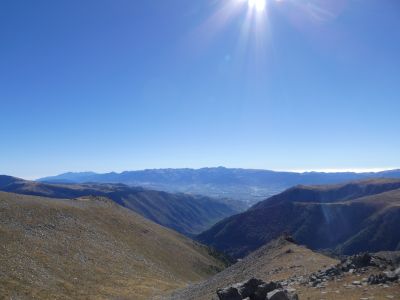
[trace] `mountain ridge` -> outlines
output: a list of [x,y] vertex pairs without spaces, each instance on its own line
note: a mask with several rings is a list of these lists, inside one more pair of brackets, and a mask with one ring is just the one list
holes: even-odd
[[124,183],[130,185],[138,185],[153,188],[170,192],[182,192],[194,194],[202,194],[208,196],[222,198],[226,197],[243,201],[253,204],[264,199],[279,193],[290,187],[300,184],[333,184],[349,181],[380,177],[385,178],[389,177],[396,178],[400,178],[400,169],[377,172],[367,172],[363,173],[345,172],[328,173],[324,172],[287,172],[256,169],[246,169],[234,168],[216,167],[210,168],[192,169],[188,168],[172,169],[150,169],[134,171],[126,171],[119,173],[114,172],[101,174],[88,172],[80,173],[74,173],[70,172],[55,176],[38,179],[38,181],[51,182],[55,182],[59,183],[64,181],[70,183],[96,182],[109,183]]
[[75,198],[83,196],[103,196],[111,199],[122,206],[132,210],[153,221],[159,224],[173,229],[187,236],[192,236],[202,231],[227,216],[235,213],[244,208],[241,203],[237,203],[234,201],[215,199],[203,196],[167,193],[167,192],[151,190],[140,187],[133,187],[122,184],[50,184],[39,182],[28,181],[10,176],[0,176],[0,190],[8,192],[30,195],[42,196],[56,198]]
[[396,226],[400,220],[400,179],[380,179],[373,180],[353,182],[343,185],[306,187],[298,186],[258,203],[245,212],[227,218],[219,222],[211,228],[197,236],[198,240],[230,255],[237,258],[242,257],[285,232],[291,233],[297,241],[315,250],[322,249],[328,249],[340,254],[352,254],[363,251],[400,250],[400,233]]

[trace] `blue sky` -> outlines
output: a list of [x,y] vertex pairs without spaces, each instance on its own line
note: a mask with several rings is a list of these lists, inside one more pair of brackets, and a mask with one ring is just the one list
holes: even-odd
[[0,173],[32,178],[69,171],[91,170],[101,172],[151,168],[220,166],[284,170],[400,168],[400,56],[400,1],[393,0],[267,0],[266,10],[251,9],[244,0],[154,0],[150,1],[112,0],[42,0],[34,1],[6,0],[0,2],[0,136],[1,142]]

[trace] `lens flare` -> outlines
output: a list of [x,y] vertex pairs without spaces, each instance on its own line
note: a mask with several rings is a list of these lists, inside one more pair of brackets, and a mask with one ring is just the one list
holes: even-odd
[[249,8],[254,9],[258,12],[263,12],[266,8],[266,0],[248,0],[248,4]]
[[277,31],[273,28],[280,25],[276,24],[278,12],[280,17],[284,17],[296,30],[304,32],[314,39],[318,34],[318,38],[328,42],[322,42],[325,44],[329,43],[332,34],[319,35],[315,28],[333,20],[341,14],[345,9],[350,0],[210,0],[213,4],[205,20],[198,24],[198,25],[185,43],[191,49],[190,54],[203,52],[229,28],[235,28],[237,33],[235,44],[230,51],[229,49],[230,64],[236,63],[241,66],[249,64],[248,61],[255,62],[254,64],[262,70],[262,63],[273,61],[269,56],[275,55],[274,44],[274,35]]

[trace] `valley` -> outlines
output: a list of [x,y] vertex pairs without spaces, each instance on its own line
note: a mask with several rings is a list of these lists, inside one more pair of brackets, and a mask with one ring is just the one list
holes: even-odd
[[57,0],[24,1],[0,1],[0,300],[400,300],[400,0],[171,0],[167,1]]
[[[9,176],[0,176],[0,241],[2,246],[0,256],[0,294],[6,299],[107,299],[200,300],[218,299],[217,292],[253,280],[260,282],[273,282],[277,292],[280,288],[289,296],[295,293],[299,299],[400,299],[400,278],[390,281],[383,274],[400,267],[400,233],[398,229],[400,222],[400,180],[383,178],[362,180],[330,185],[297,185],[260,202],[243,212],[236,211],[242,202],[176,193],[169,193],[115,183],[49,183],[29,181]],[[357,256],[348,256],[368,252],[380,264],[372,263],[362,266],[349,267]],[[343,259],[351,262],[343,266]]]
[[20,194],[41,196],[53,198],[67,198],[71,199],[84,196],[99,196],[106,197],[114,201],[120,205],[138,213],[146,218],[166,227],[171,228],[187,236],[193,236],[203,231],[222,219],[245,209],[245,205],[239,201],[224,199],[214,199],[209,197],[197,195],[191,195],[180,193],[170,193],[129,186],[122,184],[103,184],[99,183],[83,184],[48,184],[40,182],[30,181],[8,176],[0,176],[0,191],[12,192]]
[[225,198],[238,200],[244,202],[249,206],[281,192],[295,185],[326,184],[342,183],[348,181],[361,180],[371,178],[400,178],[400,170],[394,170],[379,172],[366,172],[362,173],[346,172],[327,173],[321,172],[283,172],[267,170],[247,169],[217,167],[215,168],[187,169],[152,169],[115,173],[115,172],[100,174],[92,172],[85,172],[77,173],[71,172],[39,179],[38,181],[52,183],[85,183],[90,182],[113,183],[121,183],[136,186],[142,186],[151,189],[161,190],[169,192],[180,192],[192,194],[199,194],[215,198]]

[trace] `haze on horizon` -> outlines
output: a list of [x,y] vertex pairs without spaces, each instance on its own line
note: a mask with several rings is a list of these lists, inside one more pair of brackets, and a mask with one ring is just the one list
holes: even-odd
[[[323,173],[347,173],[345,172],[354,173],[376,173],[380,172],[387,171],[399,170],[400,168],[395,168],[370,168],[348,169],[320,169],[286,170],[273,170],[266,168],[262,169],[258,168],[258,170],[265,170],[277,172],[283,172],[304,173],[310,173],[314,172]],[[101,171],[95,172],[87,170],[88,171],[73,171],[69,170],[64,172],[60,172],[55,174],[51,174],[46,176],[35,177],[31,178],[23,178],[29,180],[35,180],[50,176],[59,175],[67,173],[86,173],[86,172],[90,173],[92,172],[97,174],[118,173],[128,172],[133,171],[152,170],[161,168],[144,168],[146,169],[131,170],[107,171]],[[210,167],[192,168],[188,168],[191,169],[214,168],[227,168],[222,166],[215,167]],[[180,168],[162,168],[163,169],[185,169],[188,167],[182,167]],[[237,169],[257,169],[255,168],[251,168],[231,167]]]
[[0,173],[31,179],[72,171],[88,170],[98,172],[134,170],[153,168],[219,166],[279,170],[349,170],[362,171],[392,169],[400,167],[400,122],[398,116],[400,109],[400,3],[396,0],[333,0],[281,1],[207,0],[194,1],[177,0],[144,2],[93,0],[86,1],[70,0],[29,2],[16,0],[0,2],[0,54],[0,136],[2,143],[0,159]]

